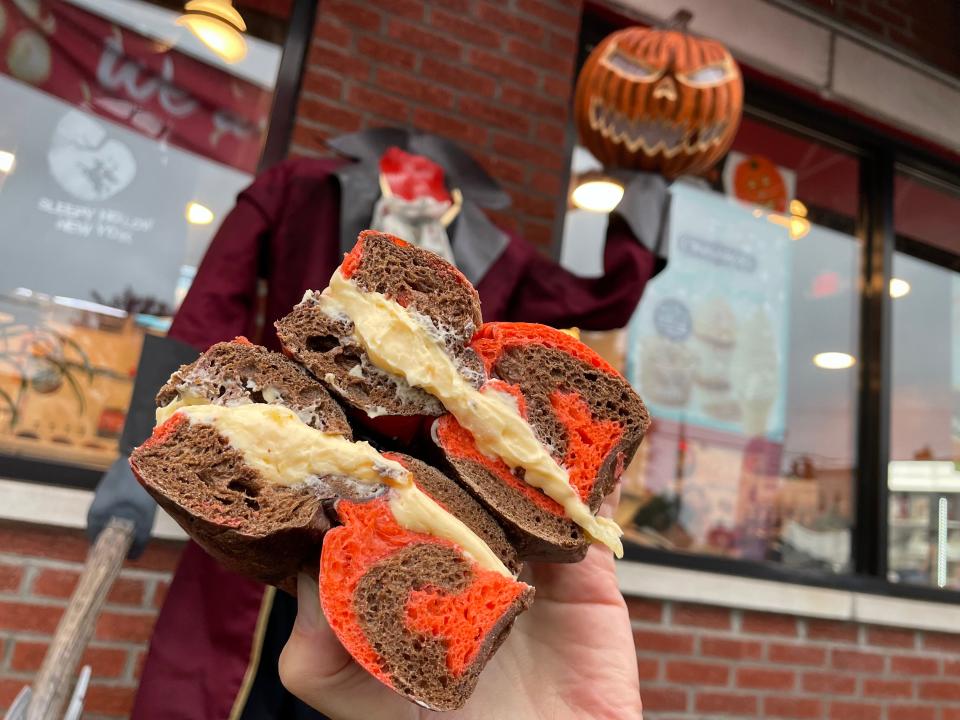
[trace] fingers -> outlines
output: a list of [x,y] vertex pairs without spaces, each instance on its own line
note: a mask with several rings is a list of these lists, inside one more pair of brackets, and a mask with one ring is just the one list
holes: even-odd
[[403,718],[406,709],[397,712],[397,705],[408,705],[405,701],[380,683],[352,660],[337,638],[322,612],[316,578],[300,573],[297,586],[298,612],[291,635],[280,656],[279,673],[281,681],[286,688],[304,702],[328,716],[343,720],[373,720]]

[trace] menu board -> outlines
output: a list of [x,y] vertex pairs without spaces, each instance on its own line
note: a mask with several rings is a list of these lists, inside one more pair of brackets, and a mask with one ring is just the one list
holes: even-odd
[[626,376],[641,394],[654,417],[745,438],[757,437],[782,443],[785,427],[788,325],[789,321],[790,236],[781,225],[770,223],[763,212],[724,196],[679,183],[673,187],[668,267],[647,285],[643,299],[629,325],[626,354]]

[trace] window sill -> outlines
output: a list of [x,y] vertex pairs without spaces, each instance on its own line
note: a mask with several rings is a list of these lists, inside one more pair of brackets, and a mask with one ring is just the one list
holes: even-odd
[[850,589],[821,587],[805,584],[738,576],[725,573],[632,561],[617,562],[617,572],[621,590],[624,594],[673,601],[686,602],[825,619],[955,633],[960,626],[960,608],[956,603],[956,592],[942,591],[931,588],[914,588],[930,595],[943,597],[930,600],[890,596],[889,592],[909,590],[891,583],[879,583],[876,592],[860,592]]
[[[93,497],[92,491],[0,478],[0,519],[71,528],[85,528],[87,512]],[[151,536],[162,539],[185,540],[187,536],[169,515],[161,510],[156,514]]]

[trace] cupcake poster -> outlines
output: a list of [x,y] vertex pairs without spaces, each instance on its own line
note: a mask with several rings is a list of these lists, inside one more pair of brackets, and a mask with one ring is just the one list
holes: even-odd
[[782,228],[757,218],[751,210],[723,196],[678,182],[673,188],[668,267],[648,285],[628,330],[626,375],[643,396],[654,417],[750,437],[763,437],[779,443],[783,438],[785,421],[786,365],[790,240]]

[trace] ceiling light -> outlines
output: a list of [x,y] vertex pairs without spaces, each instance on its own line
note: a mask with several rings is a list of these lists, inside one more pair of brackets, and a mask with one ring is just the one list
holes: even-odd
[[891,278],[889,285],[889,293],[892,298],[900,298],[908,294],[911,289],[910,283],[900,278]]
[[791,214],[795,216],[806,217],[808,212],[807,208],[803,202],[796,199],[790,200],[789,209]]
[[813,363],[818,367],[831,370],[838,369],[845,369],[851,367],[856,364],[856,359],[851,354],[840,352],[824,352],[816,354],[813,358]]
[[177,24],[187,27],[199,40],[218,56],[228,63],[234,63],[243,59],[247,53],[247,44],[242,34],[246,29],[245,21],[229,0],[190,0],[184,7],[185,12],[176,20]]
[[13,170],[15,163],[15,154],[8,151],[0,151],[0,173],[9,174]]
[[584,176],[574,190],[571,197],[574,206],[581,209],[595,212],[604,213],[612,211],[620,202],[624,193],[624,189],[622,185],[607,178],[594,176]]
[[189,202],[186,207],[186,211],[185,215],[188,222],[192,224],[205,225],[212,223],[215,217],[213,212],[207,207],[201,204],[194,202]]

